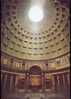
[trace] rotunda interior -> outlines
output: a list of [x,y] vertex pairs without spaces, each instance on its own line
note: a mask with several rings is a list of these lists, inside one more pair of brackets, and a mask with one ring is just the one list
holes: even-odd
[[70,99],[70,30],[70,21],[69,8],[70,0],[1,0],[1,89],[2,93],[1,95],[1,99]]

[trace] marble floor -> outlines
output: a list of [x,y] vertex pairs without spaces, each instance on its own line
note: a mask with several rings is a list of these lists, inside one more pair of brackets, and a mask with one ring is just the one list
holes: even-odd
[[34,92],[26,93],[21,92],[17,93],[10,93],[3,96],[2,97],[1,99],[70,99],[70,97],[65,95],[64,93],[64,95],[60,93],[36,93],[38,92],[32,93]]

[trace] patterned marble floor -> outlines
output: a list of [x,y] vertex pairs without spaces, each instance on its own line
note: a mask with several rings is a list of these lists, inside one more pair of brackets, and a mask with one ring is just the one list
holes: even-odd
[[70,99],[70,98],[62,94],[56,93],[58,94],[52,93],[48,94],[50,93],[32,93],[34,92],[30,93],[26,93],[21,92],[17,93],[13,93],[12,95],[12,93],[5,96],[0,99]]

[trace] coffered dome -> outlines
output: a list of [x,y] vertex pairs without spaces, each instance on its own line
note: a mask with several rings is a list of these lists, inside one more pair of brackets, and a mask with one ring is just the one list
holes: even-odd
[[1,98],[4,99],[69,99],[70,97],[70,31],[69,33],[70,25],[69,4],[70,4],[69,0],[1,0],[1,85],[2,91]]
[[[33,0],[1,0],[2,5],[2,13],[1,30],[1,48],[2,52],[4,52],[15,57],[22,58],[20,59],[36,60],[53,59],[51,58],[59,57],[59,56],[69,52],[69,44],[70,40],[69,35],[69,15],[68,0]],[[29,18],[28,16],[29,10],[32,6],[36,6],[37,5],[42,7],[44,16],[42,20],[38,22],[32,22]]]

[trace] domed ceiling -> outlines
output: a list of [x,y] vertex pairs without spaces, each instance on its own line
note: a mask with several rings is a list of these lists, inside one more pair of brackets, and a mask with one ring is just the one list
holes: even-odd
[[[70,40],[69,35],[69,11],[68,0],[1,0],[2,17],[1,24],[1,48],[2,52],[4,52],[10,55],[23,59],[34,60],[38,60],[51,59],[57,57],[66,53],[69,52],[69,44]],[[36,5],[41,6],[43,10],[44,14],[44,15],[43,19],[39,22],[35,22],[37,23],[31,21],[28,16],[29,9],[33,6],[35,6]]]

